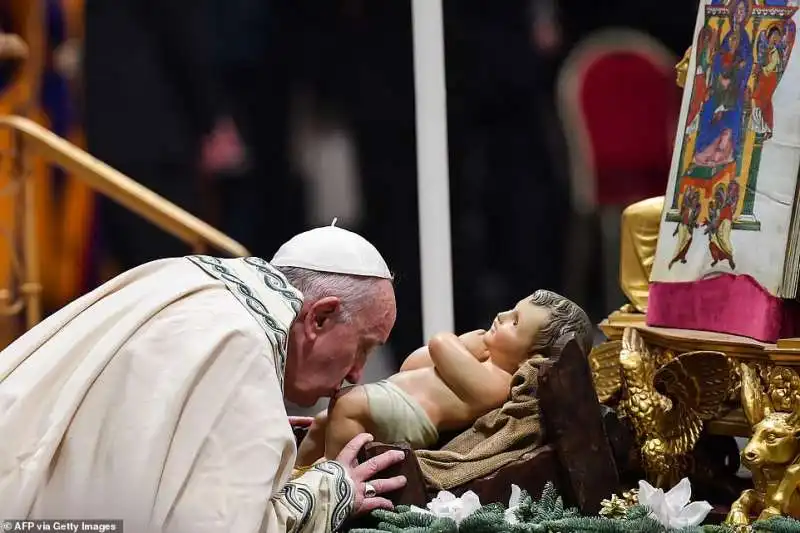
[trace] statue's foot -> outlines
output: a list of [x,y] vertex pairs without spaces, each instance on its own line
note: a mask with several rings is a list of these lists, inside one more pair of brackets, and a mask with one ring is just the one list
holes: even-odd
[[745,526],[749,525],[749,519],[746,513],[738,510],[732,510],[727,516],[725,520],[725,524],[732,526]]
[[780,510],[775,507],[766,507],[759,516],[759,521],[767,520],[774,517],[781,516]]

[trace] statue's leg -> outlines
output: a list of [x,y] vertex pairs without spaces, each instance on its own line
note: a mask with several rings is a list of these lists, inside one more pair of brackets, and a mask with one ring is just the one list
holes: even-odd
[[765,508],[761,515],[766,519],[772,516],[787,515],[792,516],[792,499],[800,484],[800,464],[793,464],[787,468],[781,481],[769,500],[765,502]]
[[296,462],[296,466],[309,466],[325,455],[325,439],[328,423],[328,415],[327,410],[321,412],[315,416],[314,421],[310,427],[307,434],[301,442],[298,451]]
[[359,434],[368,432],[373,426],[371,419],[368,400],[362,386],[356,386],[351,388],[344,394],[338,398],[329,410],[327,429],[325,436],[325,454],[328,459],[335,459],[341,451],[353,438]]
[[760,512],[763,506],[763,502],[760,494],[752,488],[744,491],[736,501],[731,505],[731,509],[725,521],[728,525],[748,525],[750,522],[750,516]]

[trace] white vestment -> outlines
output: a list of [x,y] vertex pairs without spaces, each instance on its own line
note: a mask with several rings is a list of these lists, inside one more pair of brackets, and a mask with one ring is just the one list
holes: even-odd
[[179,533],[323,532],[337,530],[352,509],[355,491],[342,465],[327,461],[290,482],[297,447],[285,412],[282,390],[288,331],[300,308],[302,296],[267,262],[254,258],[224,260],[203,256],[155,261],[125,273],[60,310],[0,353],[0,518],[86,518],[125,519],[125,533],[166,530]]

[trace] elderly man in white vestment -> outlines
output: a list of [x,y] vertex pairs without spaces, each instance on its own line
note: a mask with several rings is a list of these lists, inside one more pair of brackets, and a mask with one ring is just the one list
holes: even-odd
[[182,533],[328,532],[339,528],[347,517],[391,504],[379,495],[403,486],[405,478],[370,479],[403,457],[401,453],[386,454],[359,466],[355,456],[371,436],[359,435],[336,461],[321,462],[300,476],[293,476],[296,447],[283,399],[309,406],[322,397],[334,397],[343,381],[358,382],[368,353],[386,340],[395,321],[395,303],[390,271],[376,249],[359,235],[331,226],[300,234],[284,245],[270,263],[256,258],[221,259],[204,256],[158,260],[128,271],[62,309],[0,352],[0,518],[86,518],[125,519],[125,531],[171,531]]

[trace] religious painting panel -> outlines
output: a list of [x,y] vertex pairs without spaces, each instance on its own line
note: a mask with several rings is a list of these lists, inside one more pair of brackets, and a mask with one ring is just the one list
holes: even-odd
[[800,158],[800,102],[796,89],[800,84],[800,63],[793,57],[799,0],[703,0],[700,5],[679,123],[652,281],[669,282],[698,280],[717,272],[732,272],[751,275],[773,294],[778,292],[783,279],[783,270]]

